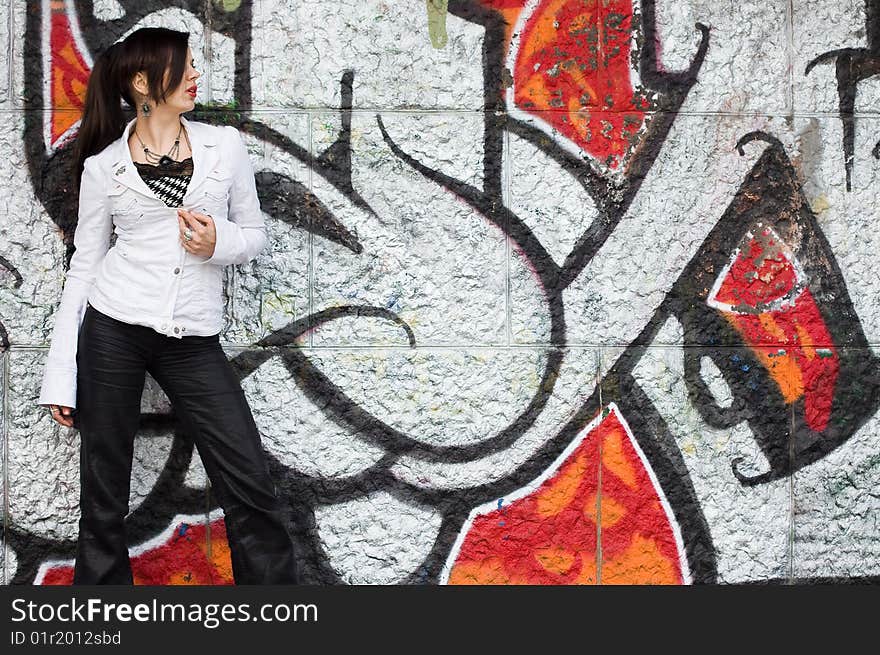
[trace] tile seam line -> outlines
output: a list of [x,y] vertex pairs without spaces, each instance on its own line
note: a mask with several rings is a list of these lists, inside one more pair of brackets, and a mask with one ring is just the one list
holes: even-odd
[[[595,349],[616,350],[626,350],[630,348],[642,348],[648,350],[671,349],[710,349],[716,351],[738,351],[751,346],[717,346],[709,344],[608,344],[573,343],[560,346],[549,344],[462,343],[434,344],[417,344],[415,349],[426,350],[478,349],[531,350],[591,350]],[[323,344],[307,346],[309,349],[318,350],[348,349],[355,350],[370,349],[385,350],[389,349],[412,350],[411,346],[400,343],[390,343],[388,344]],[[812,348],[834,348],[839,351],[869,351],[875,348],[880,348],[880,344],[869,344],[865,346],[840,346],[833,344],[815,344]],[[13,344],[6,352],[46,351],[51,347],[47,344]],[[251,342],[220,341],[222,346],[233,349],[243,349],[264,348]],[[779,344],[780,349],[786,347],[793,349],[791,345]],[[290,348],[304,348],[295,344],[288,344]],[[776,346],[760,346],[763,348]]]
[[793,120],[795,116],[795,97],[794,74],[794,62],[795,58],[794,43],[794,11],[793,0],[788,0],[786,7],[786,31],[787,43],[788,73],[787,75],[788,89],[787,99],[789,114]]
[[[778,111],[732,112],[694,111],[667,111],[647,112],[648,116],[672,115],[679,118],[698,117],[741,118],[745,119],[762,118],[826,118],[838,121],[842,115],[865,119],[880,119],[880,112],[861,112],[817,111],[799,111],[789,112],[784,108]],[[340,108],[329,106],[311,106],[257,105],[251,104],[234,110],[228,107],[219,107],[203,106],[200,111],[207,113],[227,113],[231,111],[245,111],[249,113],[276,114],[288,115],[292,113],[311,114],[338,114]],[[353,107],[350,112],[354,115],[373,115],[378,112],[384,114],[421,115],[453,115],[460,114],[477,116],[486,114],[509,113],[492,110],[465,110],[450,108],[411,108]],[[76,109],[54,109],[50,104],[39,107],[28,107],[17,104],[13,105],[0,107],[0,113],[17,113],[55,111],[60,114],[67,113],[81,113]],[[537,115],[543,115],[556,113],[567,114],[556,110],[543,110]],[[602,115],[622,113],[623,112],[594,112]],[[517,122],[528,122],[516,118]]]
[[3,566],[1,572],[3,585],[9,585],[8,574],[9,569],[8,562],[9,547],[7,539],[9,523],[9,476],[8,467],[9,455],[8,444],[9,440],[8,429],[10,368],[9,363],[10,358],[8,351],[3,358],[1,374],[2,380],[2,424],[0,424],[0,433],[2,433],[2,481],[3,485],[2,502],[3,515],[2,520],[2,530]]

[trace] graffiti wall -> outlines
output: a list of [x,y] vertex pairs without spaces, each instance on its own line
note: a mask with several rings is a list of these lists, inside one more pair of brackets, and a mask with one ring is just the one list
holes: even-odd
[[[664,584],[880,581],[880,291],[877,193],[880,189],[880,0],[181,0],[3,0],[0,34],[8,65],[0,74],[0,224],[3,480],[2,580],[8,584],[70,584],[78,518],[78,432],[55,424],[35,400],[77,224],[66,170],[92,64],[98,52],[140,26],[162,25],[187,31],[202,76],[194,119],[237,126],[249,146],[271,243],[254,261],[225,268],[226,325],[220,338],[251,404],[298,550],[303,580],[319,584]],[[137,584],[232,584],[223,516],[189,435],[155,381],[147,377],[126,522]]]

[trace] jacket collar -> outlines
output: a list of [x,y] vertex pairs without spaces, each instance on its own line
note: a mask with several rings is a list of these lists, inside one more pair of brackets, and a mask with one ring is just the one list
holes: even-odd
[[[183,200],[185,206],[191,193],[198,188],[210,168],[206,159],[210,149],[216,145],[215,130],[205,128],[200,122],[190,121],[181,115],[180,120],[187,134],[192,151],[193,165],[193,174]],[[128,144],[128,140],[137,118],[133,118],[128,122],[121,135],[113,145],[114,149],[114,154],[111,172],[112,179],[127,186],[140,193],[162,202],[142,179],[134,164]]]

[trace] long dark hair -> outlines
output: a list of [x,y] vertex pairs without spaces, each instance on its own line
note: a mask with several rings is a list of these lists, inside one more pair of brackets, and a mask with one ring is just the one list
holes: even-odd
[[[127,121],[120,102],[120,97],[133,109],[137,104],[130,81],[138,71],[144,71],[147,77],[149,97],[157,103],[164,101],[167,93],[179,86],[185,70],[189,33],[160,27],[144,27],[133,32],[124,39],[105,49],[97,58],[89,78],[81,122],[73,147],[73,162],[74,188],[78,190],[85,159],[99,152],[121,136]],[[163,86],[166,69],[169,73],[167,83]]]

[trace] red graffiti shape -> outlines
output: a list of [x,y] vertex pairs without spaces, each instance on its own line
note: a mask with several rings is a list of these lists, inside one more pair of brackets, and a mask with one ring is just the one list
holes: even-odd
[[[50,144],[53,148],[61,145],[60,140],[80,118],[85,98],[85,91],[89,76],[90,70],[76,39],[79,29],[74,17],[68,14],[68,5],[61,3],[53,3],[50,16],[49,45],[50,50],[49,71],[49,89],[50,97],[46,99],[51,103],[52,112],[50,130]],[[68,138],[73,135],[67,134]]]
[[646,95],[634,89],[631,56],[633,29],[633,3],[629,0],[543,0],[529,13],[518,39],[513,73],[514,85],[513,101],[516,107],[536,116],[611,170],[621,169],[627,156],[634,148],[645,122],[649,102]]
[[[141,552],[130,557],[135,585],[234,585],[231,569],[231,561],[223,517],[210,523],[210,540],[205,523],[176,523],[169,537],[154,546],[149,546]],[[38,585],[70,585],[73,581],[73,564],[66,563],[47,567]]]
[[[605,417],[595,419],[557,461],[535,482],[500,500],[500,507],[491,504],[475,510],[463,529],[463,539],[451,555],[448,584],[681,584],[688,578],[674,520],[660,489],[615,405],[611,405]],[[602,544],[600,557],[596,543]]]
[[708,302],[718,308],[743,338],[773,378],[788,404],[804,397],[804,419],[811,430],[821,432],[826,428],[830,418],[839,365],[839,357],[826,323],[791,252],[768,227],[747,235],[744,246],[736,251],[730,264],[721,275]]

